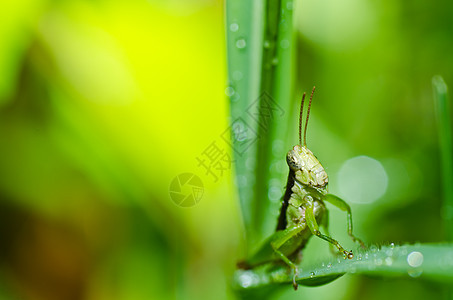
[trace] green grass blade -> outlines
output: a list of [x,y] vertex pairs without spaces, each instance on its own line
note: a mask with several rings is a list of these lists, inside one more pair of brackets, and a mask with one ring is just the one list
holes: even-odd
[[445,227],[448,241],[453,240],[453,150],[451,112],[451,107],[450,102],[447,96],[447,86],[441,76],[436,76],[432,79],[434,91],[434,97],[436,109],[438,128],[439,145],[441,158],[442,184],[444,201],[443,212],[443,216],[445,220]]
[[[286,152],[296,144],[297,140],[289,141],[290,134],[291,106],[291,93],[293,82],[293,57],[292,52],[293,46],[292,10],[291,1],[282,1],[278,2],[268,1],[264,40],[265,45],[263,54],[262,71],[261,94],[270,96],[270,101],[260,101],[260,138],[258,142],[257,171],[257,178],[256,193],[259,204],[256,208],[256,223],[261,240],[275,230],[276,222],[281,206],[280,201],[286,182],[288,170],[286,163]],[[272,119],[268,116],[272,110]],[[298,115],[297,111],[294,115]]]
[[231,131],[231,139],[234,153],[236,186],[237,185],[244,225],[246,231],[247,241],[249,245],[254,238],[254,216],[253,207],[255,206],[256,198],[254,186],[255,178],[256,153],[258,125],[250,114],[246,113],[248,108],[258,99],[259,91],[261,67],[262,39],[262,26],[263,18],[262,13],[263,1],[259,0],[252,1],[230,0],[226,2],[226,25],[228,68],[228,86],[225,93],[230,97]]
[[292,10],[291,1],[254,1],[228,0],[226,6],[226,20],[229,82],[226,92],[230,98],[231,108],[232,140],[235,158],[236,179],[248,244],[250,248],[272,232],[276,224],[276,218],[280,206],[279,199],[269,199],[270,192],[277,189],[282,193],[284,189],[284,175],[280,172],[275,171],[278,163],[284,162],[285,154],[290,145],[286,143],[288,136],[288,117],[290,108],[292,35]]
[[[396,277],[417,278],[453,284],[453,244],[423,244],[419,245],[385,246],[381,248],[372,247],[368,250],[358,251],[353,259],[347,260],[340,258],[327,259],[318,263],[304,262],[300,268],[297,281],[300,285],[309,286],[316,286],[326,284],[347,273],[354,274],[365,274],[380,277]],[[267,289],[271,285],[281,285],[292,286],[292,276],[285,266],[266,265],[252,270],[238,270],[235,274],[233,286],[239,294],[248,293],[253,290]]]

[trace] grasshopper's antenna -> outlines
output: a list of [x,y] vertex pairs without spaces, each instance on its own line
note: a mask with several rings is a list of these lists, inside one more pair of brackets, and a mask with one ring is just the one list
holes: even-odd
[[299,125],[299,145],[302,145],[301,133],[302,131],[302,119],[303,111],[304,101],[306,94],[304,91],[302,98],[300,110]]
[[306,136],[307,128],[309,117],[310,111],[313,95],[315,90],[315,86],[314,86],[310,97],[307,113],[305,125],[304,132],[304,145],[306,148]]

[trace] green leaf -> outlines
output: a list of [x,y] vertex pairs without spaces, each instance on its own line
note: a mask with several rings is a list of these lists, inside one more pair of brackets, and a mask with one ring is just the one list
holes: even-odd
[[449,241],[453,240],[453,170],[453,140],[451,114],[452,114],[450,102],[447,96],[448,87],[441,76],[435,76],[432,80],[434,92],[434,99],[436,111],[438,136],[441,161],[442,181],[444,204],[443,210],[444,214],[445,226]]
[[[453,284],[453,244],[422,244],[420,245],[384,246],[380,248],[373,246],[366,250],[358,250],[353,259],[346,260],[339,256],[315,263],[311,262],[303,262],[299,268],[297,279],[298,285],[309,286],[319,286],[330,282],[346,273],[355,274],[365,274],[380,277],[406,277],[427,279],[435,281]],[[248,293],[252,290],[256,291],[274,285],[292,286],[292,275],[287,267],[274,264],[268,264],[252,270],[239,270],[235,273],[233,286],[239,294]]]
[[247,237],[248,247],[255,245],[275,229],[276,221],[280,206],[279,197],[272,197],[274,191],[283,191],[287,172],[286,166],[282,166],[286,152],[295,142],[288,143],[288,130],[290,115],[290,95],[292,80],[291,60],[293,35],[292,22],[292,1],[256,1],[229,0],[226,4],[228,65],[229,80],[226,94],[230,97],[232,140],[235,158],[236,180]]

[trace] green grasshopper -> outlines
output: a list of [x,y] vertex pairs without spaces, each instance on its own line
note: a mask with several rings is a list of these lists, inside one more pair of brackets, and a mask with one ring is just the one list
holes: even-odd
[[[327,189],[328,179],[327,173],[319,161],[307,147],[306,142],[306,135],[311,105],[315,87],[313,87],[308,106],[304,130],[303,147],[301,135],[303,109],[306,93],[302,97],[299,121],[299,145],[294,146],[287,154],[287,163],[289,167],[289,173],[285,192],[282,200],[282,204],[277,226],[276,232],[269,237],[255,254],[246,260],[238,263],[238,267],[244,269],[250,269],[269,262],[282,261],[288,265],[294,273],[293,280],[294,290],[298,287],[296,280],[298,269],[296,265],[300,260],[299,255],[313,234],[334,246],[344,255],[344,259],[353,259],[352,250],[348,252],[342,247],[338,241],[329,236],[327,231],[328,223],[328,213],[324,201],[329,202],[343,211],[347,212],[348,233],[354,242],[358,242],[365,249],[364,243],[352,234],[352,218],[350,205],[335,195],[329,194]],[[327,234],[320,233],[318,223],[324,228]]]

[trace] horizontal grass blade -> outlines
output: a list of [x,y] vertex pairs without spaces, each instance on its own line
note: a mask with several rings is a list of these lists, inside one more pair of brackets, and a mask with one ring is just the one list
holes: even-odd
[[[309,286],[318,286],[330,282],[347,273],[354,274],[364,274],[381,277],[407,277],[424,279],[453,284],[453,244],[419,244],[421,245],[384,246],[380,248],[373,246],[366,250],[358,250],[354,258],[345,260],[341,257],[327,259],[318,263],[306,262],[300,266],[297,281],[300,285]],[[266,265],[252,270],[239,270],[235,273],[233,287],[239,294],[275,285],[292,285],[292,275],[287,267],[280,265]]]

